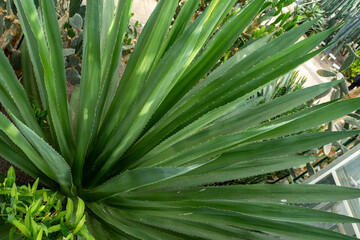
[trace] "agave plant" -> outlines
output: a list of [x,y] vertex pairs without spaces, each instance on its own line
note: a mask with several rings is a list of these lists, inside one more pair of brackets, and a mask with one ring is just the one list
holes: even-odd
[[318,19],[318,21],[312,26],[311,31],[314,32],[319,32],[324,30],[326,25],[326,21],[325,17],[323,17],[325,11],[321,8],[318,3],[314,2],[308,2],[310,3],[305,3],[301,5],[300,6],[297,10],[299,14],[299,19],[298,23],[301,24],[310,20]]
[[42,128],[34,115],[25,91],[13,72],[4,54],[0,52],[0,100],[9,115],[0,114],[0,155],[49,187],[70,198],[80,197],[85,202],[87,215],[86,225],[95,239],[272,239],[277,236],[293,239],[354,239],[339,233],[303,224],[310,222],[348,222],[359,223],[360,219],[293,206],[286,203],[307,203],[339,200],[360,197],[360,190],[330,186],[302,185],[264,185],[210,186],[211,183],[236,179],[287,168],[311,161],[311,157],[293,155],[299,152],[359,133],[358,131],[293,134],[342,116],[358,108],[360,99],[328,102],[272,121],[266,121],[299,105],[340,83],[336,81],[296,91],[263,104],[249,98],[265,86],[319,53],[321,50],[311,51],[336,29],[331,29],[297,42],[314,22],[306,23],[270,41],[271,36],[260,39],[245,48],[213,71],[207,74],[251,22],[263,5],[264,0],[254,0],[219,29],[218,28],[236,1],[213,0],[204,12],[195,20],[191,20],[200,0],[187,0],[170,31],[168,31],[179,0],[161,0],[145,26],[120,81],[117,74],[120,65],[122,44],[130,16],[131,0],[120,1],[114,14],[107,12],[105,16],[112,21],[105,39],[100,35],[102,0],[87,1],[84,35],[84,52],[80,88],[73,93],[70,104],[67,100],[64,61],[62,54],[62,44],[53,2],[44,0],[40,4],[40,18],[32,0],[15,0],[32,63],[43,110],[48,110],[47,120],[48,126]]

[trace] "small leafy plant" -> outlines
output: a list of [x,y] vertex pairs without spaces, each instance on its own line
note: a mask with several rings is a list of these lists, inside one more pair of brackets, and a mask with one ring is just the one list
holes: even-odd
[[[33,185],[23,186],[18,187],[15,182],[16,178],[14,168],[10,167],[7,176],[0,185],[0,224],[2,224],[1,230],[7,227],[9,234],[9,239],[17,239],[21,236],[21,239],[37,240],[46,239],[73,239],[78,235],[90,240],[93,239],[89,234],[84,224],[85,220],[84,210],[85,206],[84,202],[80,199],[77,200],[78,203],[76,213],[74,214],[74,206],[73,201],[68,197],[66,206],[63,210],[63,201],[59,199],[56,192],[52,193],[46,189],[38,190],[39,179],[37,179]],[[72,219],[73,213],[75,218]]]
[[[137,21],[135,22],[131,22],[131,20],[128,28],[124,37],[124,44],[122,48],[124,57],[123,56],[123,61],[127,62],[136,44],[136,40],[138,37],[138,29],[143,26]],[[133,13],[130,15],[133,16]]]
[[[83,58],[80,86],[68,103],[62,41],[53,1],[41,0],[38,11],[31,0],[15,0],[34,73],[41,106],[46,109],[49,128],[41,128],[24,89],[16,77],[4,54],[0,51],[0,102],[8,112],[0,115],[0,155],[50,188],[71,199],[83,198],[87,215],[85,224],[95,239],[268,239],[281,237],[302,240],[354,239],[349,236],[304,224],[311,222],[345,222],[360,223],[359,219],[285,204],[335,201],[360,197],[360,189],[315,185],[254,185],[214,186],[209,184],[263,174],[310,162],[312,157],[294,155],[299,152],[360,133],[358,131],[293,134],[336,119],[359,108],[360,99],[336,100],[268,121],[300,105],[341,82],[331,82],[293,92],[259,105],[259,100],[249,98],[270,83],[324,50],[312,50],[335,31],[336,27],[319,33],[300,42],[296,42],[316,21],[306,23],[273,39],[269,36],[259,39],[230,58],[214,71],[210,71],[257,15],[264,5],[265,0],[253,0],[244,8],[222,24],[237,1],[213,0],[202,14],[192,22],[193,15],[199,5],[200,0],[188,0],[169,31],[179,0],[160,0],[141,34],[120,81],[118,75],[121,64],[123,42],[131,14],[132,0],[119,1],[114,15],[112,11],[107,12],[102,0],[87,1],[84,30]],[[1,230],[0,237],[8,233]]]
[[360,51],[358,51],[354,53],[356,54],[350,54],[350,57],[352,57],[352,62],[348,69],[345,69],[343,70],[347,77],[348,76],[350,79],[355,78],[359,73],[360,75]]

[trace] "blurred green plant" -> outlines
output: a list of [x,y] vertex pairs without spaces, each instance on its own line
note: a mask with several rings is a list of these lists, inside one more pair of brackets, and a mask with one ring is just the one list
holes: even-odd
[[270,84],[255,95],[258,97],[262,97],[265,99],[261,102],[264,103],[287,94],[293,92],[303,89],[303,85],[304,85],[306,81],[306,77],[299,76],[299,72],[297,69],[296,71],[292,71],[286,74],[286,75]]
[[[127,62],[132,52],[135,47],[138,36],[138,29],[142,27],[142,26],[138,21],[134,22],[130,21],[129,26],[124,37],[124,44],[122,48],[123,50],[123,61],[126,62]],[[130,16],[134,16],[133,12]]]
[[[346,69],[342,69],[343,72],[350,80],[360,74],[360,50],[355,52],[356,51],[352,50],[350,52],[349,60],[344,61],[347,62],[349,62],[351,65],[347,68]],[[351,53],[355,53],[356,54],[351,54]],[[351,63],[350,62],[351,60]]]
[[49,124],[47,122],[47,116],[48,114],[46,110],[42,110],[39,105],[38,105],[36,101],[33,101],[32,106],[34,113],[35,116],[41,128],[45,128],[49,127]]
[[7,176],[0,185],[0,225],[4,228],[8,228],[9,239],[26,239],[31,240],[52,239],[56,240],[67,239],[76,239],[73,237],[80,236],[88,240],[93,239],[86,228],[84,211],[85,209],[85,203],[78,197],[77,204],[76,213],[75,213],[73,201],[68,197],[65,209],[63,206],[63,198],[59,198],[57,193],[52,193],[48,190],[44,189],[38,190],[39,178],[34,182],[32,186],[30,184],[21,186],[17,186],[14,168],[10,167]]
[[[320,18],[321,11],[324,11],[323,15],[321,19],[323,19],[322,24],[316,29],[320,30],[323,28],[330,28],[341,23],[345,23],[337,31],[326,39],[326,43],[331,44],[324,52],[325,55],[334,54],[335,56],[343,49],[346,44],[354,43],[358,43],[360,39],[360,0],[343,0],[339,1],[327,0],[319,0],[315,2],[311,0],[305,0],[300,3],[300,6],[312,6],[313,10],[317,9],[316,14],[313,16],[318,15]],[[313,13],[312,10],[308,12]]]
[[[353,111],[360,105],[360,98],[321,104],[271,121],[267,121],[296,107],[338,84],[339,81],[322,84],[290,93],[260,105],[249,98],[273,81],[320,53],[324,49],[312,50],[337,29],[333,28],[297,42],[314,22],[305,23],[273,39],[271,35],[255,40],[207,75],[236,40],[252,22],[264,5],[265,0],[252,0],[247,6],[224,22],[236,1],[213,0],[203,13],[191,21],[200,1],[186,1],[169,32],[178,0],[160,0],[141,34],[120,81],[118,71],[121,66],[123,41],[131,15],[132,0],[120,1],[114,14],[102,14],[104,1],[99,0],[87,1],[84,30],[83,59],[80,87],[68,103],[63,49],[57,16],[52,1],[42,0],[39,15],[34,4],[27,0],[15,0],[27,44],[41,102],[48,111],[47,119],[50,126],[47,130],[40,127],[25,91],[16,77],[4,54],[0,51],[0,101],[12,121],[0,113],[0,155],[30,175],[39,179],[45,185],[72,199],[82,198],[85,202],[87,215],[86,225],[95,239],[178,239],[205,238],[226,239],[244,237],[251,239],[275,239],[282,237],[298,240],[309,239],[325,240],[353,238],[332,231],[303,224],[310,222],[349,222],[360,223],[359,219],[283,204],[335,201],[360,197],[360,189],[310,185],[244,185],[211,187],[209,184],[254,176],[287,168],[311,161],[313,157],[294,154],[359,133],[359,131],[292,134],[312,128]],[[109,27],[103,31],[104,22],[110,22]],[[9,233],[0,230],[0,237]]]
[[[323,53],[327,55],[331,54],[332,52],[335,56],[336,55],[341,52],[342,49],[348,44],[354,44],[352,43],[359,44],[360,42],[360,11],[354,15],[344,20],[344,25],[334,34],[327,40],[328,44],[333,44]],[[358,5],[358,9],[360,9],[360,5]]]
[[[350,96],[352,88],[347,86],[346,80],[349,80],[351,83],[351,78],[357,75],[350,75],[354,69],[354,64],[358,61],[359,57],[352,47],[350,45],[346,45],[349,55],[341,66],[339,70],[331,71],[323,69],[316,71],[320,76],[325,77],[332,78],[331,81],[336,81],[340,80],[342,82],[338,85],[331,91],[327,91],[317,97],[320,98],[330,94],[330,100],[333,101],[342,97],[349,98],[354,96]],[[336,121],[330,121],[327,125],[326,130],[331,132],[334,131],[348,131],[353,130],[360,129],[358,124],[359,116],[358,117],[359,110],[356,111],[347,115],[342,117],[342,122],[339,121],[339,119]],[[344,144],[349,139],[345,138],[323,146],[323,152],[327,155],[334,155],[332,148],[341,150],[336,152],[338,154],[342,154],[349,150]]]
[[317,2],[314,2],[311,0],[307,1],[305,1],[300,5],[299,6],[296,11],[297,11],[299,16],[298,20],[298,24],[302,24],[302,23],[318,19],[318,20],[311,28],[308,33],[308,35],[323,31],[327,28],[327,22],[325,17],[324,16],[325,11],[321,8]]

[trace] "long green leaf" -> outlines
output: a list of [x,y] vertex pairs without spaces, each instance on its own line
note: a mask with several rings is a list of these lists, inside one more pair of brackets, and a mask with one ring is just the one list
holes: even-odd
[[[128,208],[126,212],[120,208],[108,207],[105,213],[99,213],[101,216],[108,215],[108,218],[117,219],[116,215],[123,215],[132,220],[147,223],[148,225],[157,226],[167,229],[177,229],[172,225],[167,224],[160,226],[159,222],[165,222],[163,220],[168,220],[173,223],[177,221],[181,222],[186,221],[197,223],[202,223],[209,226],[214,225],[214,227],[220,229],[223,227],[222,233],[226,236],[225,232],[223,232],[227,226],[233,226],[249,230],[265,232],[277,236],[284,236],[293,239],[297,239],[301,240],[305,236],[320,240],[331,239],[353,239],[353,238],[331,231],[307,225],[279,221],[247,215],[230,211],[226,211],[209,208],[205,206],[196,208],[188,208],[184,207],[179,209],[159,207],[152,209],[148,209]],[[211,238],[212,234],[201,237]],[[180,228],[180,232],[187,231],[183,228]],[[202,231],[201,227],[198,231]]]
[[102,54],[104,50],[106,45],[106,41],[110,26],[113,21],[115,9],[115,3],[112,1],[105,1],[103,7],[102,17],[101,24],[101,52]]
[[49,109],[52,127],[57,139],[57,144],[59,145],[61,152],[67,161],[71,161],[73,157],[73,150],[74,146],[69,119],[68,113],[66,91],[66,84],[65,79],[60,76],[56,76],[52,65],[59,61],[61,56],[53,56],[62,48],[60,32],[59,31],[54,7],[52,2],[50,3],[46,2],[44,6],[48,12],[44,16],[45,28],[47,37],[55,40],[48,47],[42,26],[33,1],[17,0],[15,2],[18,9],[20,5],[23,8],[25,16],[21,16],[24,20],[26,18],[37,41],[41,61],[43,65],[46,90],[49,103]]
[[25,137],[33,146],[41,156],[42,159],[47,168],[44,173],[49,176],[54,176],[56,181],[60,186],[61,191],[68,195],[72,195],[71,191],[72,189],[72,179],[70,167],[66,161],[62,157],[59,153],[58,153],[40,137],[25,125],[14,117],[13,119],[17,126],[21,132]]
[[[28,101],[26,93],[16,76],[10,64],[3,51],[0,51],[0,62],[2,63],[0,66],[0,82],[2,90],[6,91],[8,93],[0,96],[0,102],[6,104],[5,107],[11,107],[7,110],[11,112],[13,109],[15,114],[19,112],[22,114],[17,116],[21,119],[24,119],[24,122],[39,135],[44,136],[42,131],[35,117],[31,106]],[[11,99],[8,98],[11,97]]]
[[14,150],[13,149],[11,145],[2,137],[0,137],[0,156],[7,160],[9,162],[23,171],[27,174],[35,179],[40,178],[43,184],[46,184],[47,186],[56,187],[56,183],[52,180],[45,174],[39,170],[33,162],[23,153],[19,153]]
[[44,24],[44,30],[49,50],[52,69],[54,76],[54,81],[56,84],[57,103],[58,105],[60,116],[62,117],[61,122],[64,134],[69,142],[70,148],[72,148],[72,132],[70,126],[69,118],[67,114],[68,112],[67,92],[64,60],[62,48],[62,37],[58,25],[58,21],[57,16],[58,15],[54,14],[55,9],[53,1],[46,1],[42,0],[41,3],[43,20]]
[[135,239],[129,235],[123,232],[123,230],[114,228],[112,226],[101,219],[98,217],[97,213],[91,212],[89,210],[89,214],[87,216],[86,220],[86,224],[88,227],[90,232],[95,239],[119,239],[123,238],[132,239],[136,240]]
[[[93,204],[91,209],[94,213],[105,226],[112,228],[111,234],[116,231],[118,234],[121,233],[122,237],[129,239],[167,239],[171,240],[174,239],[176,240],[181,239],[185,239],[178,233],[169,233],[158,231],[161,229],[154,229],[144,224],[139,223],[126,219],[119,215],[118,214],[115,221],[110,219],[108,214],[107,215],[102,212],[97,204]],[[104,235],[100,235],[101,239]]]
[[242,185],[232,186],[210,187],[199,187],[195,188],[157,191],[132,192],[119,194],[119,197],[136,200],[163,201],[201,200],[234,200],[248,202],[279,203],[308,203],[331,202],[351,199],[360,197],[360,191],[359,189],[325,185],[311,185],[303,184],[285,185],[279,184],[267,185]]
[[0,85],[0,101],[4,108],[11,112],[16,116],[20,117],[18,118],[22,120],[24,120],[23,119],[20,112],[12,98],[8,91],[4,88],[6,87],[1,84]]
[[96,133],[96,129],[94,129],[94,123],[96,116],[96,107],[100,90],[101,65],[100,58],[100,42],[99,9],[99,0],[88,2],[86,9],[86,15],[84,33],[84,46],[85,46],[81,78],[80,87],[80,103],[77,124],[75,161],[74,161],[72,166],[74,173],[74,182],[77,186],[81,186],[81,180],[83,171],[83,167],[90,139]]
[[24,88],[26,92],[29,97],[30,101],[32,100],[36,102],[40,107],[42,104],[42,99],[41,97],[38,89],[35,75],[33,71],[33,66],[26,42],[23,42],[20,47],[21,51],[21,69],[23,74],[22,77]]
[[228,211],[236,212],[244,214],[277,220],[281,220],[294,222],[313,223],[359,223],[360,219],[324,211],[316,210],[310,208],[302,207],[280,203],[257,203],[228,200],[205,200],[195,201],[187,200],[183,201],[167,202],[136,201],[126,200],[115,201],[109,200],[103,201],[113,206],[124,207],[140,207],[145,209],[160,208],[162,207],[171,209],[192,208],[205,207]]
[[276,221],[272,219],[261,218],[237,213],[206,208],[183,208],[179,210],[160,209],[162,208],[154,210],[131,210],[129,214],[138,219],[143,216],[147,216],[151,218],[171,218],[176,220],[178,219],[209,224],[210,221],[213,224],[225,226],[230,225],[250,230],[268,233],[274,236],[281,236],[298,240],[303,240],[304,237],[319,240],[327,240],[331,239],[335,240],[340,239],[353,239],[355,238],[325,229],[302,224],[298,224],[290,222]]
[[125,172],[113,178],[107,182],[100,186],[94,189],[90,189],[89,191],[86,191],[80,195],[88,201],[95,201],[104,198],[110,197],[121,192],[126,192],[134,190],[141,187],[153,184],[159,182],[167,180],[186,173],[199,167],[201,165],[195,165],[193,166],[184,167],[176,168],[143,168]]
[[271,130],[260,135],[251,140],[275,138],[284,134],[290,134],[309,129],[330,121],[335,118],[339,118],[357,109],[360,103],[360,97],[355,99],[351,99],[344,101],[335,102],[331,104],[319,109],[300,116],[296,115],[292,119],[291,115],[277,121],[270,123],[264,125],[265,128],[273,124],[281,124],[278,128]]
[[[47,95],[45,92],[46,86],[45,88],[44,75],[44,71],[40,57],[39,52],[38,44],[36,39],[31,29],[31,27],[25,15],[22,5],[17,5],[18,15],[19,19],[21,23],[23,33],[26,37],[25,38],[26,46],[32,62],[33,71],[36,78],[37,88],[39,92],[41,100],[41,104],[46,110],[48,105]],[[27,76],[24,76],[24,81],[26,81]],[[26,52],[22,54],[27,54]],[[24,84],[28,84],[26,83],[24,82]]]
[[[287,111],[292,109],[334,86],[338,83],[333,82],[322,85],[319,85],[301,90],[284,96],[262,105],[245,108],[237,107],[238,109],[234,110],[238,104],[236,101],[216,109],[203,116],[203,117],[188,126],[181,131],[166,140],[156,147],[146,156],[139,162],[144,162],[151,157],[163,151],[168,149],[173,145],[182,140],[188,141],[190,136],[202,131],[207,128],[206,132],[213,131],[210,129],[219,129],[218,136],[232,133],[260,123]],[[224,120],[216,121],[216,119],[225,116]],[[216,134],[205,133],[212,137],[216,137]],[[236,113],[232,117],[232,112],[229,116],[230,110]],[[164,157],[159,157],[158,160],[164,160]],[[134,161],[134,156],[130,160]],[[198,143],[202,143],[199,140]],[[151,164],[148,161],[147,164]]]
[[100,96],[97,108],[95,122],[93,128],[97,130],[100,123],[101,118],[106,111],[105,104],[107,102],[111,102],[113,98],[113,94],[114,90],[110,88],[118,85],[119,78],[118,74],[121,66],[121,61],[123,41],[128,24],[131,14],[132,0],[121,1],[117,7],[116,13],[106,40],[106,46],[103,54],[101,66],[101,89]]
[[[231,239],[233,238],[241,240],[250,240],[254,239],[261,240],[269,240],[274,238],[267,235],[253,232],[238,228],[226,226],[214,225],[206,223],[194,222],[185,221],[180,219],[162,218],[155,218],[151,222],[149,217],[145,216],[139,219],[135,219],[125,212],[114,208],[107,208],[105,212],[102,210],[102,205],[91,204],[91,210],[95,212],[99,216],[108,224],[112,225],[115,227],[122,229],[121,226],[131,221],[132,225],[138,226],[137,231],[132,233],[135,237],[140,234],[145,234],[149,232],[152,233],[157,230],[158,234],[169,233],[173,233],[170,239],[176,239],[180,236],[180,239],[193,238],[217,239],[221,240],[225,237]],[[144,233],[141,231],[147,231]],[[168,239],[171,236],[167,236]]]
[[[11,120],[7,119],[1,112],[0,117],[0,129],[10,138],[12,142],[22,149],[22,150],[28,157],[33,163],[36,166],[45,174],[50,178],[54,180],[55,180],[55,176],[54,175],[47,164],[21,133],[10,121]],[[16,121],[20,122],[19,120]]]
[[324,132],[298,135],[267,141],[244,144],[232,151],[224,153],[213,161],[192,171],[185,175],[174,178],[151,186],[141,188],[138,190],[151,190],[175,188],[192,187],[209,184],[216,182],[220,182],[243,178],[274,171],[286,169],[297,166],[310,161],[312,157],[289,156],[289,154],[294,154],[300,152],[306,151],[315,147],[319,147],[331,142],[351,136],[359,133],[359,131],[353,131],[351,132]]
[[176,19],[176,20],[171,29],[167,37],[166,42],[163,46],[165,52],[169,49],[182,34],[187,28],[190,23],[199,4],[200,0],[189,0],[185,2],[185,3],[182,7],[180,12]]

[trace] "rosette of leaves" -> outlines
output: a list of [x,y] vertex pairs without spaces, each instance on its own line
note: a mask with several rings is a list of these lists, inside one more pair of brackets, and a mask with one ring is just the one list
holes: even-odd
[[120,67],[123,41],[130,17],[132,0],[119,1],[115,14],[106,14],[111,23],[103,43],[100,28],[100,0],[87,1],[84,31],[83,62],[79,92],[67,103],[65,70],[61,37],[53,3],[46,0],[41,1],[40,18],[33,3],[26,0],[15,0],[35,72],[44,74],[35,74],[43,106],[47,106],[49,127],[42,130],[33,113],[25,91],[21,86],[2,52],[0,70],[0,99],[12,121],[0,113],[0,155],[32,176],[38,178],[45,185],[72,199],[83,198],[88,213],[85,224],[95,239],[192,239],[196,238],[215,239],[275,239],[280,236],[292,239],[354,239],[342,234],[304,224],[310,222],[349,222],[360,223],[359,219],[285,204],[335,201],[360,197],[360,190],[333,186],[311,185],[257,185],[212,187],[208,184],[253,176],[309,162],[311,157],[294,155],[294,153],[360,133],[358,131],[309,133],[298,135],[290,135],[347,114],[359,106],[360,98],[322,104],[269,122],[265,121],[303,103],[340,82],[331,82],[294,92],[260,105],[247,99],[266,85],[319,53],[322,49],[313,51],[335,28],[319,33],[302,41],[296,42],[314,22],[306,23],[270,41],[270,37],[262,38],[245,48],[208,75],[207,74],[254,18],[264,4],[264,0],[253,0],[218,29],[236,1],[213,0],[208,7],[195,21],[190,21],[200,1],[188,0],[169,32],[170,26],[179,0],[160,0],[141,34],[119,83],[117,72]]
[[311,21],[315,19],[319,20],[311,27],[311,31],[310,29],[307,34],[310,35],[319,32],[324,31],[326,28],[326,19],[324,16],[325,11],[321,8],[317,2],[313,2],[308,1],[310,2],[305,2],[300,5],[297,10],[297,11],[299,15],[298,20],[298,24],[302,24],[305,22]]
[[[85,206],[84,202],[80,199],[77,200],[76,212],[75,213],[73,201],[69,198],[67,199],[66,208],[63,209],[63,201],[57,197],[57,193],[52,193],[48,190],[44,189],[38,189],[39,179],[37,179],[33,185],[24,186],[17,186],[14,168],[10,167],[7,175],[0,184],[0,228],[3,234],[8,233],[9,239],[33,239],[39,240],[44,239],[52,239],[56,240],[65,239],[73,239],[77,236],[81,236],[88,240],[93,240],[84,224],[85,220],[84,210]],[[73,214],[74,218],[72,219]]]
[[267,86],[256,94],[256,97],[264,97],[264,98],[263,102],[267,102],[274,99],[299,90],[303,89],[303,85],[304,85],[306,81],[306,77],[300,77],[299,75],[299,71],[291,71],[284,76],[278,80],[275,81]]

